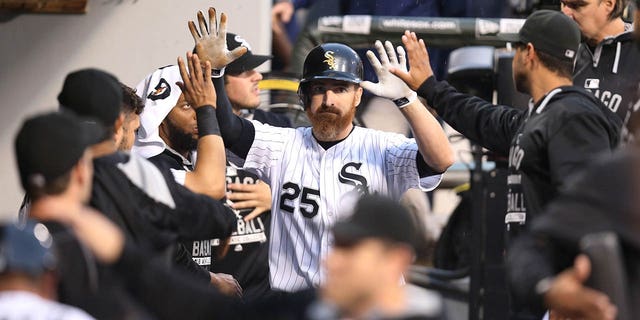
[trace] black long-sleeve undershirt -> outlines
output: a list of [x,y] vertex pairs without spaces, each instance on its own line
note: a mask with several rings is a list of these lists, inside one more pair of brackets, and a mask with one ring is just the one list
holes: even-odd
[[213,82],[217,93],[216,112],[221,134],[226,148],[230,150],[240,158],[245,159],[254,140],[255,136],[255,129],[251,122],[238,116],[233,113],[231,103],[227,97],[223,77],[219,78],[214,78]]

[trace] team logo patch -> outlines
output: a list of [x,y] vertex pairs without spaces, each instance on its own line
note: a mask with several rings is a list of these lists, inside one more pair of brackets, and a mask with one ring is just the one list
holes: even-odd
[[324,55],[324,56],[326,59],[322,61],[326,63],[327,63],[330,69],[335,70],[336,70],[335,60],[334,53],[333,51],[327,51]]
[[599,79],[592,79],[590,78],[585,80],[585,85],[583,86],[587,89],[599,89]]
[[575,51],[570,49],[567,49],[565,52],[565,57],[573,59],[575,55]]
[[161,99],[164,99],[170,96],[171,92],[171,88],[168,82],[163,78],[161,78],[158,84],[154,87],[154,91],[150,92],[147,98],[153,101]]
[[348,169],[353,168],[353,171],[358,171],[363,163],[350,162],[343,166],[338,176],[338,179],[341,183],[354,186],[357,191],[362,195],[366,195],[369,194],[369,188],[367,179],[363,176],[359,174],[353,172],[349,172]]
[[247,47],[246,48],[250,51],[252,51],[251,47],[247,41],[243,38],[237,35],[234,38],[235,41],[241,44],[241,46]]

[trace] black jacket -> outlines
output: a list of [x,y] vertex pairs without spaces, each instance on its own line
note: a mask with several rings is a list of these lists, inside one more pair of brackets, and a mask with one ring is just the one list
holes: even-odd
[[[194,193],[176,183],[171,173],[167,170],[157,168],[144,159],[133,159],[133,155],[122,153],[116,153],[94,159],[94,182],[90,204],[119,225],[141,248],[154,252],[166,252],[168,264],[172,259],[173,251],[172,247],[179,241],[185,241],[219,237],[224,238],[229,236],[235,228],[235,215],[221,203],[201,194]],[[147,180],[154,177],[145,174],[145,166],[158,176],[155,187]],[[185,259],[183,255],[183,263],[190,263],[190,259]],[[133,181],[137,178],[138,184]]]
[[[626,25],[627,31],[617,36],[604,39],[594,48],[583,42],[579,48],[574,71],[574,85],[590,90],[599,99],[626,124],[629,116],[634,112],[633,105],[636,100],[635,95],[640,79],[640,50],[633,39],[633,31],[630,25]],[[623,137],[627,134],[623,129]]]
[[444,81],[439,82],[432,77],[423,82],[417,93],[427,100],[428,105],[433,106],[445,121],[469,139],[500,155],[509,157],[509,168],[507,201],[508,205],[505,221],[510,236],[515,236],[525,223],[536,217],[547,203],[553,199],[566,178],[577,169],[581,168],[598,154],[604,152],[610,152],[618,143],[620,120],[610,112],[590,93],[574,86],[561,87],[553,90],[526,111],[506,106],[494,105],[479,98],[457,92],[454,88]]
[[579,243],[584,235],[606,231],[614,232],[620,240],[632,306],[633,319],[640,319],[640,272],[640,202],[638,202],[639,186],[638,163],[640,163],[640,151],[634,147],[627,150],[621,150],[614,155],[600,159],[585,170],[571,179],[566,188],[548,208],[531,226],[531,232],[517,240],[509,251],[508,265],[513,291],[521,302],[543,311],[542,298],[536,294],[535,287],[540,280],[550,277],[571,266],[576,256],[580,252]]
[[111,268],[98,262],[88,249],[84,248],[71,231],[63,225],[53,221],[42,221],[49,231],[53,239],[52,250],[56,257],[56,269],[58,284],[58,300],[63,303],[75,306],[84,310],[97,319],[141,319],[150,318],[128,293],[124,284]]

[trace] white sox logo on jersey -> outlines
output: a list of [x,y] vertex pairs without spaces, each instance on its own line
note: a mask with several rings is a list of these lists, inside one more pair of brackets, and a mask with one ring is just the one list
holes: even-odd
[[341,183],[354,186],[360,195],[365,195],[369,194],[369,188],[368,183],[365,177],[356,173],[352,173],[347,171],[348,168],[355,168],[355,170],[359,170],[363,163],[350,162],[343,166],[338,176],[338,179]]

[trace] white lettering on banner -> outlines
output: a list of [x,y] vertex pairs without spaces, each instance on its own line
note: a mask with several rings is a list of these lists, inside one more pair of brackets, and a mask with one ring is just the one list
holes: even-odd
[[445,31],[449,31],[452,33],[459,33],[460,29],[459,24],[454,20],[442,20],[422,21],[411,19],[394,18],[392,19],[384,19],[380,22],[384,28],[395,28],[404,30],[408,29],[416,31],[427,31],[432,30]]
[[487,35],[489,34],[494,35],[498,33],[500,29],[500,25],[494,21],[482,19],[477,19],[476,22],[476,29],[480,36],[481,35]]
[[369,15],[348,15],[344,16],[342,28],[342,31],[346,33],[361,34],[370,34],[371,25],[372,17]]
[[330,16],[326,17],[320,17],[318,20],[318,31],[327,32],[341,32],[342,26],[342,20],[343,20],[342,16]]
[[501,33],[514,34],[518,34],[520,29],[521,29],[525,21],[525,19],[500,19],[499,21],[500,25],[500,29],[499,32]]

